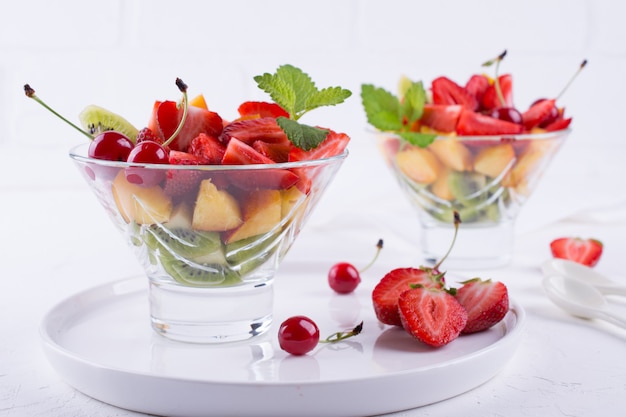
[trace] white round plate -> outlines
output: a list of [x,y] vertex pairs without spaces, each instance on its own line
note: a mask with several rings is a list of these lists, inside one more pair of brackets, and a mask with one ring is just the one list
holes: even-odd
[[[145,278],[127,279],[93,288],[68,298],[57,305],[44,317],[41,327],[44,350],[52,366],[68,384],[87,395],[114,406],[145,413],[174,417],[211,416],[359,416],[383,414],[422,406],[450,398],[477,387],[495,376],[513,355],[520,341],[525,321],[524,310],[513,301],[504,320],[486,332],[462,336],[442,348],[431,348],[412,338],[403,329],[382,325],[376,320],[370,300],[371,289],[364,283],[351,295],[336,295],[328,287],[324,274],[312,274],[306,265],[284,266],[276,280],[275,324],[268,333],[251,341],[219,345],[199,345],[168,341],[151,330],[148,317],[147,282]],[[341,330],[348,330],[363,320],[363,331],[360,335],[335,344],[320,344],[315,350],[304,356],[290,356],[279,348],[276,334],[278,325],[288,316],[306,314],[317,322],[323,338]]]

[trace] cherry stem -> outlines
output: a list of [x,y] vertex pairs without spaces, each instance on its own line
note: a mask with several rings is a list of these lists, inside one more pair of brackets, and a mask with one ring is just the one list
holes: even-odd
[[507,50],[505,50],[495,58],[484,63],[481,65],[486,67],[496,64],[494,85],[498,99],[503,107],[506,107],[506,103],[502,91],[499,81],[499,66],[501,61],[503,60],[507,53]]
[[58,113],[50,107],[35,94],[35,90],[28,84],[24,84],[24,89],[26,96],[34,100],[55,115],[72,127],[86,136],[91,140],[95,139],[93,136],[70,121]]
[[184,126],[188,113],[188,101],[187,90],[188,86],[179,78],[176,79],[176,84],[179,89],[183,94],[183,115],[179,124],[177,128],[173,134],[164,142],[162,146],[165,147],[169,145],[179,134]]
[[446,253],[437,263],[432,269],[434,270],[438,270],[438,269],[443,262],[448,256],[451,252],[451,251],[454,246],[457,237],[459,225],[461,222],[460,216],[458,212],[454,210],[453,216],[454,214],[454,229],[455,227],[453,239]]
[[555,100],[558,100],[565,92],[577,77],[583,69],[587,64],[587,60],[586,59],[582,61],[582,62],[577,70],[564,87],[558,95],[557,95]]
[[383,240],[379,239],[376,246],[377,250],[374,257],[365,267],[360,270],[359,269],[359,273],[362,273],[369,269],[375,262],[377,259],[383,247]]
[[363,320],[357,325],[352,330],[344,332],[336,332],[320,342],[321,343],[335,343],[349,338],[357,335],[361,333],[363,328]]

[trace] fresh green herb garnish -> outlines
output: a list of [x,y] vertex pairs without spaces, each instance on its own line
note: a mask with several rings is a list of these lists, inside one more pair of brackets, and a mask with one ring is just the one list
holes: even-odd
[[318,146],[328,135],[329,131],[297,122],[303,115],[312,110],[319,107],[336,105],[341,103],[351,96],[351,91],[338,87],[330,87],[319,90],[308,74],[291,65],[283,65],[278,68],[275,74],[267,73],[254,77],[258,87],[270,95],[273,101],[280,105],[283,109],[289,113],[289,118],[281,117],[277,118],[277,122],[292,143],[305,150],[309,150]]
[[421,81],[417,82],[407,81],[402,86],[401,99],[384,89],[370,84],[363,84],[361,88],[361,96],[367,119],[369,124],[382,131],[395,133],[411,144],[423,147],[427,146],[434,141],[436,135],[416,132],[410,130],[412,125],[417,121],[421,119],[426,101],[426,93]]

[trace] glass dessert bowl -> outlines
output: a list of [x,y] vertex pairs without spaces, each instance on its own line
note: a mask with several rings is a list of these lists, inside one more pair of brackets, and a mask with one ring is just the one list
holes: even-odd
[[465,268],[495,267],[509,264],[513,252],[515,220],[521,208],[532,193],[545,170],[569,134],[567,130],[532,134],[484,136],[438,136],[426,148],[410,144],[393,133],[379,133],[378,138],[381,151],[387,163],[405,194],[417,209],[422,230],[421,243],[424,258],[430,262],[435,262],[447,252],[453,232],[454,212],[458,213],[461,220],[460,230],[453,250],[446,261],[450,267]]
[[[168,338],[184,341],[206,343],[242,340],[265,332],[271,324],[273,301],[272,283],[278,267],[323,193],[346,157],[347,151],[328,158],[271,164],[225,165],[171,165],[118,162],[88,158],[86,143],[71,150],[70,156],[115,225],[126,238],[149,278],[150,317],[153,329]],[[163,177],[163,182],[149,186],[132,183],[134,175]]]

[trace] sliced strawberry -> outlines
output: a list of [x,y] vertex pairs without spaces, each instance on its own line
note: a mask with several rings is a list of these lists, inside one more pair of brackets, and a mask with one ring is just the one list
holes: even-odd
[[231,138],[235,138],[251,146],[255,141],[260,140],[270,143],[285,143],[290,142],[281,127],[276,123],[276,119],[272,117],[264,117],[264,118],[241,120],[231,123],[224,127],[220,139],[223,143],[227,144]]
[[400,326],[402,325],[398,308],[398,300],[401,294],[410,289],[412,284],[438,288],[443,287],[443,282],[427,268],[423,269],[411,268],[399,268],[391,271],[384,276],[375,287],[372,293],[372,299],[375,313],[378,320],[385,324]]
[[[164,193],[170,197],[175,198],[192,193],[197,192],[198,187],[203,178],[201,171],[193,170],[189,170],[169,169],[166,174],[165,184],[163,188]],[[203,158],[184,152],[171,150],[169,154],[169,164],[176,165],[200,165],[204,163]]]
[[462,332],[464,334],[474,333],[488,329],[502,320],[508,312],[509,306],[509,300],[507,287],[502,283],[489,280],[482,280],[478,277],[464,282],[462,286],[457,289],[456,298],[468,313],[468,317],[466,325]]
[[411,335],[422,342],[434,347],[439,347],[447,344],[456,339],[465,327],[469,315],[456,298],[444,290],[436,288],[419,287],[403,292],[398,299],[399,315],[404,329]]
[[459,118],[457,125],[457,134],[466,136],[471,135],[477,136],[488,135],[519,134],[523,132],[523,126],[518,124],[498,119],[471,111],[467,110],[463,110]]
[[603,252],[603,243],[596,239],[586,239],[570,237],[555,239],[550,244],[552,255],[556,258],[566,259],[591,267],[595,266],[599,260]]
[[481,101],[481,107],[486,110],[491,110],[502,107],[514,107],[512,84],[512,76],[509,74],[505,74],[498,77],[498,78],[502,95],[504,99],[504,106],[501,102],[496,90],[495,83],[492,83],[486,91]]
[[331,130],[325,140],[316,147],[310,150],[306,151],[300,148],[293,146],[289,154],[289,162],[307,160],[311,160],[327,158],[341,154],[345,149],[350,141],[350,137],[343,133],[338,133]]
[[289,152],[293,146],[291,142],[283,143],[269,143],[261,140],[257,140],[252,145],[255,150],[267,157],[278,163],[288,162]]
[[[290,169],[268,169],[251,172],[232,172],[228,174],[233,180],[234,185],[243,189],[255,189],[259,188],[268,189],[286,189],[296,184],[300,179],[298,175]],[[269,164],[274,164],[274,161],[260,153],[249,145],[235,138],[231,138],[227,145],[222,162],[223,165]]]
[[139,131],[136,138],[136,143],[138,143],[149,140],[149,141],[153,141],[161,144],[163,143],[163,139],[156,135],[150,128],[146,127],[139,130]]
[[475,98],[466,91],[465,88],[459,85],[455,82],[446,77],[439,77],[432,81],[431,90],[432,88],[433,103],[443,105],[461,105],[470,110],[476,110],[478,106],[478,103]]
[[[472,75],[466,84],[465,89],[470,96],[474,97],[478,105],[475,107],[478,107],[482,101],[483,97],[490,85],[489,79],[484,75],[477,75]],[[473,109],[478,111],[478,108]]]
[[247,101],[238,106],[238,112],[242,119],[258,118],[271,117],[276,118],[281,116],[289,118],[289,114],[279,105],[275,103],[256,101]]
[[[188,114],[185,123],[182,129],[175,139],[169,145],[170,149],[181,151],[186,151],[191,140],[201,133],[205,133],[209,135],[218,137],[221,133],[223,128],[223,122],[220,116],[216,113],[200,107],[188,106]],[[172,101],[156,102],[151,120],[148,125],[156,134],[165,140],[169,139],[176,130],[182,118],[184,110]]]
[[546,131],[552,132],[562,130],[568,128],[572,121],[572,118],[562,118],[555,121],[548,125],[544,128]]
[[527,130],[531,130],[532,128],[537,127],[547,118],[556,107],[554,99],[547,99],[539,101],[532,105],[529,109],[522,113],[522,117],[524,126]]
[[188,150],[189,153],[194,155],[203,159],[205,164],[221,164],[222,162],[225,151],[225,147],[216,137],[208,135],[204,133],[201,133],[191,141]]
[[449,105],[425,104],[424,107],[422,116],[420,120],[423,124],[439,132],[447,133],[456,131],[456,126],[462,110],[464,108],[460,105]]

